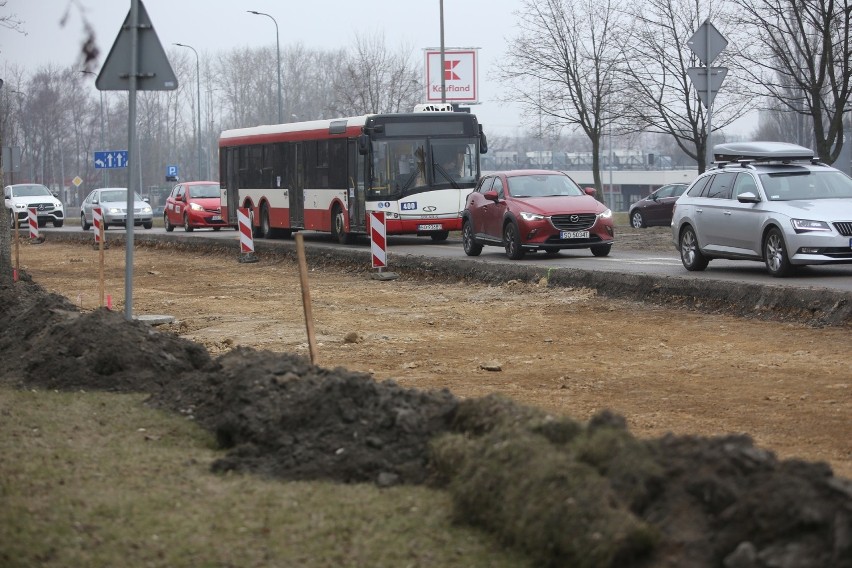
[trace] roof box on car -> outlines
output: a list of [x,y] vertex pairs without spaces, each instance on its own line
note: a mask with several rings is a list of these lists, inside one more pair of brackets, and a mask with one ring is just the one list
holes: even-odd
[[746,160],[755,161],[779,161],[812,160],[815,153],[810,149],[795,144],[780,142],[740,142],[714,145],[714,162],[730,162]]

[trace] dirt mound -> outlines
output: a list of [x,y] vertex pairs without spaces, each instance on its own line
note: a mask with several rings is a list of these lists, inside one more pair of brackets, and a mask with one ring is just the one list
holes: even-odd
[[212,360],[205,348],[182,338],[161,333],[142,322],[125,320],[121,314],[104,309],[81,313],[65,297],[46,293],[35,284],[23,281],[19,287],[0,289],[0,305],[4,306],[0,312],[0,352],[14,354],[5,358],[5,376],[18,379],[20,385],[61,390],[101,390],[121,392],[155,392],[166,382],[182,373],[210,365]]
[[435,434],[447,430],[458,401],[448,392],[425,392],[402,388],[390,381],[379,383],[366,374],[350,372],[343,368],[325,369],[312,365],[301,356],[238,348],[219,358],[215,369],[193,373],[169,385],[152,397],[151,403],[192,416],[215,433],[221,447],[229,449],[228,455],[214,464],[214,471],[248,471],[289,479],[327,479],[343,482],[374,482],[384,486],[400,483],[424,483],[428,476],[428,444]]
[[643,442],[630,435],[622,418],[604,411],[584,425],[565,418],[558,418],[493,397],[461,402],[453,426],[454,433],[435,440],[434,464],[453,495],[456,513],[461,521],[481,526],[498,535],[504,543],[524,548],[539,566],[671,566],[747,568],[786,566],[852,567],[852,482],[835,478],[825,464],[777,460],[771,452],[754,447],[749,436],[709,438],[668,436]]
[[299,356],[240,348],[213,360],[203,347],[103,309],[80,314],[66,299],[47,293],[28,281],[0,290],[0,344],[5,364],[1,379],[24,387],[148,392],[150,404],[180,412],[214,432],[227,454],[213,469],[249,471],[287,479],[329,479],[344,482],[373,482],[383,485],[432,482],[451,491],[459,520],[487,528],[505,542],[523,549],[542,566],[724,566],[728,568],[809,567],[852,567],[852,482],[834,477],[826,464],[777,460],[771,452],[755,448],[748,437],[700,438],[670,436],[642,442],[629,434],[621,417],[603,412],[585,425],[494,397],[460,401],[448,392],[425,392],[402,388],[390,381],[378,383],[367,374],[316,367]]

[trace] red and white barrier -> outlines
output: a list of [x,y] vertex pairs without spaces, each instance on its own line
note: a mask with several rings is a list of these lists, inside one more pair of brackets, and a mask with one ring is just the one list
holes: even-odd
[[29,231],[30,239],[37,240],[39,237],[38,224],[37,209],[30,207],[28,211]]
[[99,244],[101,240],[102,213],[102,211],[100,207],[96,208],[93,208],[93,224],[95,239],[95,244]]
[[246,208],[238,208],[237,213],[240,237],[241,253],[246,254],[253,253],[254,249],[252,231],[251,220],[249,216],[249,210]]
[[385,211],[372,211],[370,214],[370,230],[372,261],[372,267],[381,269],[387,267],[386,248],[386,236]]

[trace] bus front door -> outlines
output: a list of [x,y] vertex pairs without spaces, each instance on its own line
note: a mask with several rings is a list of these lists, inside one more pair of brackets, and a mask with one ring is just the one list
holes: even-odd
[[301,141],[289,144],[289,154],[288,158],[289,164],[288,172],[290,177],[289,184],[289,201],[290,227],[293,229],[300,229],[304,228],[304,177],[303,150]]

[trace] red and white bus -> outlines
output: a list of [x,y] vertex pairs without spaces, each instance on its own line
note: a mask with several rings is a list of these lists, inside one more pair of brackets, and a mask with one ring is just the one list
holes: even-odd
[[453,112],[451,104],[437,109],[432,105],[423,110],[402,114],[377,114],[337,119],[262,126],[224,131],[219,140],[222,213],[231,225],[237,226],[237,208],[248,208],[255,235],[263,238],[288,237],[297,230],[329,231],[342,243],[350,242],[353,236],[367,233],[369,212],[385,211],[386,233],[428,235],[437,241],[445,240],[450,230],[461,230],[461,209],[480,176],[480,153],[487,152],[487,142],[475,115],[465,112]]

